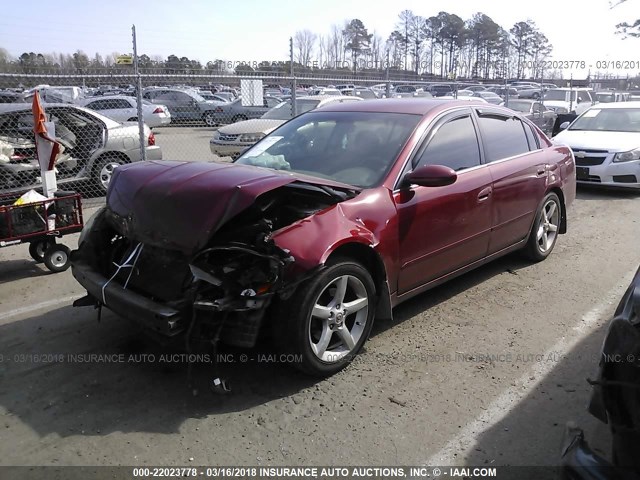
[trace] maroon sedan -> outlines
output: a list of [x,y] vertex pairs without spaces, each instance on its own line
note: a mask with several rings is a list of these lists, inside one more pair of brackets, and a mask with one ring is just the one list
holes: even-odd
[[88,222],[72,257],[74,277],[87,289],[89,295],[76,304],[104,306],[167,337],[186,336],[187,343],[202,340],[252,347],[262,329],[268,328],[285,352],[296,354],[298,368],[314,375],[329,375],[344,367],[361,348],[370,333],[374,319],[389,319],[395,305],[462,273],[517,249],[536,262],[551,254],[559,234],[567,230],[567,208],[575,197],[575,165],[570,149],[555,145],[533,124],[507,108],[465,101],[389,99],[337,104],[300,115],[286,123],[249,149],[234,164],[155,161],[118,167],[110,184],[106,206]]

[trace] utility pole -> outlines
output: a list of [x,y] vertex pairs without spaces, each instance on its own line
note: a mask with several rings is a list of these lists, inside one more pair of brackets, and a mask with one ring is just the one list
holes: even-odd
[[144,122],[142,110],[141,76],[140,76],[138,63],[137,46],[135,25],[132,25],[132,31],[134,71],[136,79],[136,95],[138,127],[139,127],[139,134],[140,156],[142,161],[146,161],[146,153],[144,133]]
[[291,116],[292,118],[296,116],[296,87],[297,89],[294,68],[294,48],[293,37],[290,37],[289,43],[290,57],[290,63],[291,89]]

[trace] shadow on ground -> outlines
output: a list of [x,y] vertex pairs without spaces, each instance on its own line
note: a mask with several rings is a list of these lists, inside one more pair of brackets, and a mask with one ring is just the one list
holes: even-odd
[[[292,395],[317,383],[318,379],[307,377],[279,361],[271,344],[265,341],[251,351],[224,347],[218,352],[224,360],[216,373],[210,353],[200,352],[196,363],[192,364],[192,384],[188,380],[188,362],[181,356],[186,351],[180,347],[164,347],[150,341],[128,322],[107,311],[103,315],[100,323],[96,322],[97,314],[90,306],[78,309],[67,306],[36,316],[0,325],[0,404],[41,436],[55,433],[63,437],[80,434],[91,435],[107,435],[115,431],[166,433],[177,432],[184,420],[247,410],[275,399]],[[513,272],[528,265],[515,254],[476,270],[414,299],[396,309],[394,322],[379,322],[373,330],[376,335],[448,299],[452,296],[505,271]],[[226,395],[211,393],[208,387],[218,374],[230,379],[231,393]],[[248,356],[246,361],[240,361],[242,355]]]

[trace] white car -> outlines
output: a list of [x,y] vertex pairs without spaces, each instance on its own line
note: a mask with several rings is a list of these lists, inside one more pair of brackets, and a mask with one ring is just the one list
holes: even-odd
[[598,104],[592,107],[567,126],[566,122],[561,125],[562,131],[554,137],[553,141],[569,146],[573,151],[576,164],[576,177],[578,183],[593,184],[640,189],[640,102],[623,102],[621,103]]
[[[135,97],[123,95],[113,95],[115,96],[97,97],[92,97],[81,102],[81,105],[98,112],[118,122],[137,121],[137,102]],[[171,115],[167,107],[163,105],[153,104],[143,99],[142,110],[144,122],[151,128],[157,127],[170,124],[171,120]]]
[[[288,120],[292,118],[291,105],[291,99],[277,105],[265,113],[261,118],[245,120],[221,127],[215,132],[210,142],[210,150],[215,156],[237,158],[244,150],[251,146]],[[353,96],[315,95],[311,96],[296,97],[296,116],[308,111],[333,103],[342,103],[352,101],[362,101],[362,98]]]
[[574,113],[580,115],[592,106],[595,101],[590,90],[585,88],[557,88],[550,89],[543,95],[543,102],[546,107],[553,110],[558,114]]

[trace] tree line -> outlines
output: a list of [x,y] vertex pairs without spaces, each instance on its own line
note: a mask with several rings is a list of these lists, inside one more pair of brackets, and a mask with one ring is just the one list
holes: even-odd
[[[483,13],[477,13],[467,20],[444,11],[429,17],[420,16],[408,9],[399,13],[393,32],[385,38],[374,30],[370,31],[359,18],[332,25],[328,33],[318,34],[309,30],[298,31],[293,35],[294,67],[299,73],[372,73],[380,75],[387,71],[412,75],[416,77],[465,78],[542,78],[560,77],[560,73],[543,70],[541,61],[549,57],[553,46],[532,20],[523,20],[506,29]],[[89,73],[106,69],[120,73],[132,73],[131,65],[116,65],[117,52],[104,56],[98,53],[91,56],[81,50],[71,53],[54,53],[24,52],[15,59],[4,49],[0,48],[0,71],[22,73],[40,73],[44,71],[66,73]],[[156,73],[227,73],[246,74],[253,71],[287,73],[291,67],[288,61],[276,62],[265,61],[238,64],[224,59],[217,59],[205,62],[171,54],[166,58],[156,55],[141,54],[139,58],[139,69]]]
[[294,38],[296,61],[303,65],[315,65],[326,66],[351,64],[354,70],[372,68],[397,70],[442,77],[491,78],[498,77],[539,78],[556,72],[543,71],[542,60],[549,58],[553,48],[548,39],[532,20],[519,21],[508,29],[501,26],[484,13],[477,13],[466,21],[457,15],[442,11],[433,16],[423,17],[410,10],[405,10],[399,13],[394,30],[386,39],[374,31],[370,33],[360,19],[345,21],[343,25],[333,25],[329,33],[324,35],[305,30],[296,32]]

